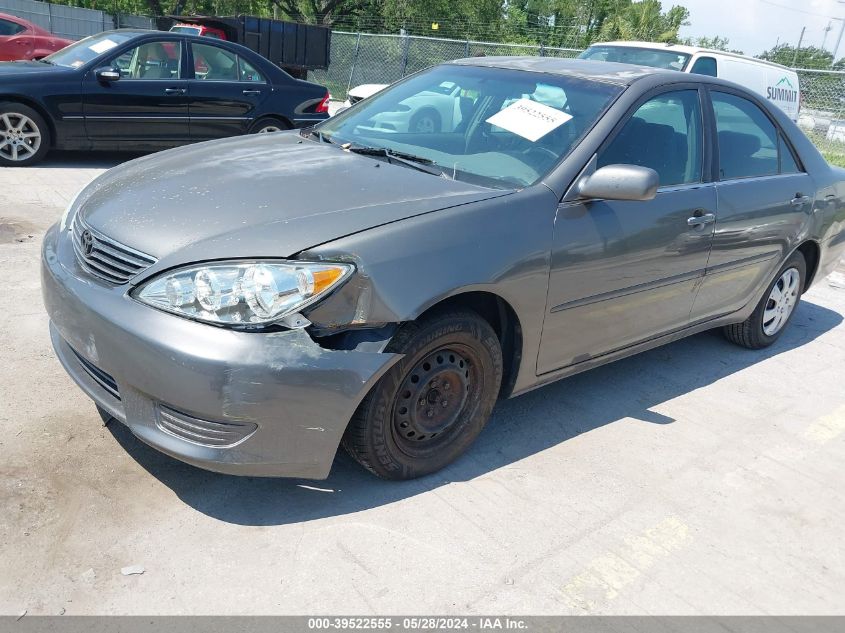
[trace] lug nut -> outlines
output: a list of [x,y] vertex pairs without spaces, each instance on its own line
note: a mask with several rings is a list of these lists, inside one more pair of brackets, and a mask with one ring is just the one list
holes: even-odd
[[431,418],[434,416],[434,412],[433,409],[429,409],[427,412],[427,417]]
[[445,391],[449,391],[451,389],[451,385],[449,382],[445,382],[443,386],[443,388]]
[[423,398],[421,398],[418,402],[418,403],[420,406],[424,406],[426,404],[426,400]]
[[443,400],[441,403],[441,406],[445,408],[448,406],[448,402],[447,400]]

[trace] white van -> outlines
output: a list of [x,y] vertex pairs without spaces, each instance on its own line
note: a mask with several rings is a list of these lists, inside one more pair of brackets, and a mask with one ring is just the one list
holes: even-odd
[[578,56],[582,59],[618,62],[676,70],[719,77],[737,83],[757,92],[783,109],[793,121],[797,121],[800,104],[800,88],[797,72],[782,65],[732,53],[689,46],[630,41],[593,44]]

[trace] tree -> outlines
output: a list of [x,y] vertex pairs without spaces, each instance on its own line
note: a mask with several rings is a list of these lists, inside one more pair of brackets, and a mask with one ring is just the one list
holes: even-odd
[[760,54],[758,58],[792,67],[812,69],[830,69],[833,63],[833,54],[826,50],[813,46],[804,47],[799,49],[787,44],[781,44]]
[[704,36],[696,38],[687,37],[682,40],[681,43],[686,45],[715,50],[730,52],[740,54],[744,54],[742,51],[730,48],[729,39],[718,35],[713,37],[708,37]]
[[670,43],[678,41],[678,32],[681,26],[686,25],[689,17],[689,11],[681,6],[673,6],[664,14],[660,0],[645,0],[635,3],[630,0],[615,0],[611,13],[604,21],[599,32],[599,40],[639,40]]

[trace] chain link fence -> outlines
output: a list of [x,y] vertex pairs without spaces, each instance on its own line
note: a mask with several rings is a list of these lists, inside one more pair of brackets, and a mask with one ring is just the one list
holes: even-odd
[[116,28],[132,28],[155,29],[155,20],[151,17],[122,14],[111,14],[100,10],[88,9],[31,0],[0,0],[0,12],[11,14],[29,21],[60,37],[75,40]]
[[331,45],[331,62],[327,71],[311,71],[308,78],[329,88],[333,98],[344,100],[350,88],[367,83],[391,83],[409,74],[430,66],[455,59],[483,55],[489,56],[508,55],[539,55],[559,57],[576,57],[581,49],[556,48],[532,45],[497,43],[416,36],[374,34],[333,31]]
[[829,161],[845,166],[845,71],[836,71],[796,69],[798,74],[802,97],[802,104],[799,117],[799,124],[808,136],[826,156]]

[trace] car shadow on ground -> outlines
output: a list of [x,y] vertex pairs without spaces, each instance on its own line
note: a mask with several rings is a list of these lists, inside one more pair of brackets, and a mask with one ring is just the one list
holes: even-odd
[[806,300],[799,305],[792,322],[777,343],[768,349],[752,351],[728,343],[718,331],[706,332],[554,383],[511,400],[499,402],[487,427],[467,454],[442,472],[418,480],[406,482],[385,482],[367,473],[340,449],[327,481],[236,477],[212,473],[178,462],[144,445],[121,424],[114,422],[108,426],[118,443],[142,466],[177,494],[181,500],[204,514],[229,523],[257,526],[286,524],[351,513],[387,504],[436,488],[453,481],[465,481],[513,463],[598,427],[632,418],[656,424],[670,424],[676,421],[651,410],[660,404],[729,376],[750,366],[803,345],[842,323],[842,315]]
[[37,168],[108,169],[128,161],[145,155],[147,153],[133,152],[77,151],[51,151],[42,161],[37,164]]

